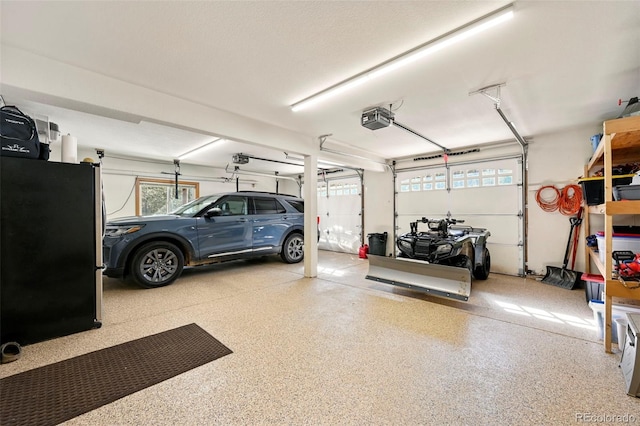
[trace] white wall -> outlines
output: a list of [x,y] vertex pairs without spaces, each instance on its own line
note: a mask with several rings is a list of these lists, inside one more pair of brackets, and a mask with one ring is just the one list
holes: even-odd
[[[601,124],[596,123],[592,126],[548,135],[537,136],[529,149],[529,186],[528,190],[529,206],[529,225],[528,232],[529,254],[528,265],[529,269],[542,274],[546,273],[546,265],[561,266],[570,230],[569,218],[557,212],[544,212],[538,205],[535,198],[537,190],[543,185],[554,185],[559,189],[568,184],[577,184],[577,179],[583,176],[585,164],[589,161],[592,153],[590,136],[602,132]],[[575,271],[585,271],[585,239],[588,234],[584,226],[580,230],[579,245],[576,258]],[[602,215],[590,215],[591,234],[603,229],[604,220]],[[615,224],[626,224],[635,225],[633,216],[617,217]]]
[[[135,215],[135,183],[136,177],[173,180],[174,164],[136,159],[112,158],[107,151],[102,161],[102,173],[107,219]],[[224,182],[219,178],[232,176],[221,169],[210,168],[185,164],[180,167],[180,180],[198,182],[201,196],[215,193],[236,191],[236,181]],[[239,189],[275,192],[275,179],[256,176],[241,176]],[[88,157],[98,162],[98,157],[95,151],[86,149],[79,149],[77,158],[79,162]],[[52,143],[50,161],[61,161],[60,142]]]
[[[286,179],[288,180],[280,180],[278,188],[278,192],[282,194],[294,195],[295,196],[302,197],[302,190],[296,182]],[[275,183],[272,184],[273,188],[269,192],[275,192]],[[272,181],[275,182],[275,180]]]
[[386,251],[387,255],[394,253],[395,242],[393,240],[394,216],[394,197],[393,176],[390,170],[383,172],[364,171],[364,230],[365,244],[368,240],[367,235],[373,233],[388,233]]
[[[552,185],[559,189],[569,184],[578,184],[577,179],[583,175],[584,166],[588,161],[592,152],[590,137],[602,130],[595,123],[593,127],[553,134],[536,136],[534,142],[529,145],[529,182],[527,194],[528,200],[528,269],[540,274],[545,274],[547,265],[561,267],[563,260],[570,229],[569,217],[557,212],[545,212],[538,205],[536,201],[536,193],[541,186]],[[575,270],[584,271],[584,230],[582,227],[576,259]]]

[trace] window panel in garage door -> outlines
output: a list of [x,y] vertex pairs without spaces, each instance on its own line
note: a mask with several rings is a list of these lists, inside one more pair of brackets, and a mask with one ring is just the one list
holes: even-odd
[[423,217],[432,218],[438,218],[445,217],[449,209],[448,204],[449,195],[446,190],[446,169],[442,167],[402,172],[397,172],[397,203],[396,207],[397,213],[397,230],[398,234],[409,232],[411,222]]
[[361,244],[361,186],[359,177],[350,177],[330,180],[318,183],[318,213],[320,220],[320,239],[317,246],[321,249],[356,254]]
[[[521,201],[521,167],[517,158],[510,158],[469,164],[451,165],[448,172],[450,191],[436,189],[436,176],[440,178],[440,173],[447,173],[445,168],[423,169],[397,173],[398,197],[398,234],[409,231],[409,222],[423,216],[431,218],[443,217],[450,211],[453,218],[465,220],[465,224],[486,228],[491,232],[487,246],[491,252],[493,272],[517,275],[521,273],[523,261]],[[411,186],[411,181],[418,176],[422,176],[422,189],[417,191],[417,186]],[[409,191],[405,185],[409,179]]]

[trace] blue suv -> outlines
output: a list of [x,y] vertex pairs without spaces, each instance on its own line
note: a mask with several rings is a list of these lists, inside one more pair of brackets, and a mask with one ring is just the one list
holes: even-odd
[[285,263],[296,263],[303,260],[303,243],[304,203],[302,199],[287,195],[259,192],[236,192],[202,197],[184,205],[168,215],[126,217],[107,222],[103,242],[104,272],[106,276],[120,278],[130,277],[142,287],[151,288],[169,285],[178,278],[185,266],[196,266],[230,260],[244,259],[278,253]]

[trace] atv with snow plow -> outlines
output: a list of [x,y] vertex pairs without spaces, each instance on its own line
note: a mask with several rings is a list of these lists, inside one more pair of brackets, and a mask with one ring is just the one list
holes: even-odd
[[[471,276],[480,280],[488,279],[490,271],[490,254],[486,244],[490,233],[487,229],[461,225],[464,221],[450,218],[440,219],[428,219],[424,217],[410,223],[410,232],[400,235],[396,242],[399,252],[397,259],[380,256],[369,256],[369,271],[367,279],[421,291],[435,296],[465,301],[469,298],[471,287]],[[427,224],[427,231],[418,231],[418,223]]]
[[[410,224],[410,232],[399,236],[397,240],[397,246],[400,252],[399,257],[420,260],[435,264],[466,268],[472,273],[474,278],[481,280],[487,279],[490,272],[490,254],[486,246],[486,242],[491,233],[485,229],[459,225],[465,221],[448,218],[442,219],[428,219],[424,217]],[[418,232],[418,223],[427,224],[428,230]]]

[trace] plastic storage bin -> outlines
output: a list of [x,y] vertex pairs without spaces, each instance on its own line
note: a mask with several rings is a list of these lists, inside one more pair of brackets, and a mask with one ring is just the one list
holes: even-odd
[[[640,235],[634,234],[630,234],[614,233],[612,239],[612,252],[615,251],[629,250],[635,253],[640,253]],[[604,264],[605,260],[604,243],[604,232],[601,231],[596,233],[600,261]]]
[[613,228],[613,233],[631,234],[635,234],[640,235],[640,226],[630,225],[614,225]]
[[[616,324],[616,319],[626,319],[626,313],[640,314],[640,306],[622,305],[614,304],[612,307],[612,343],[618,343],[618,336]],[[593,312],[595,323],[596,321],[598,339],[603,340],[604,338],[604,302],[598,301],[590,301],[589,306]]]
[[590,139],[592,147],[593,153],[594,151],[594,154],[597,149],[602,137],[602,134],[595,134],[597,135],[593,135]]
[[604,279],[602,275],[596,274],[589,274],[583,273],[581,276],[581,280],[583,280],[585,284],[585,295],[587,303],[593,300],[596,301],[602,301],[603,299],[602,294],[604,290]]
[[[583,195],[587,205],[598,205],[604,203],[604,177],[589,177],[587,178],[582,178],[577,181],[582,185]],[[634,174],[628,174],[626,175],[621,175],[613,176],[613,186],[626,185],[631,184]]]
[[640,200],[640,185],[621,185],[613,187],[614,200]]
[[386,256],[386,250],[387,232],[382,233],[376,233],[368,234],[369,249],[368,253],[372,255]]

